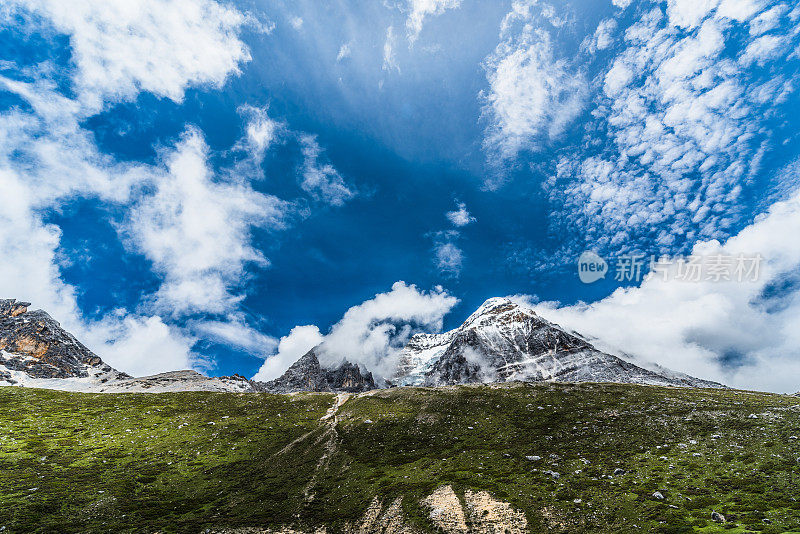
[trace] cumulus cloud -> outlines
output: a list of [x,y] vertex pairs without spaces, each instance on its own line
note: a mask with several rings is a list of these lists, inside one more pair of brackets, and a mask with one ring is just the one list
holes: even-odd
[[466,207],[466,204],[462,202],[457,202],[457,210],[446,212],[446,216],[453,225],[457,227],[464,227],[471,223],[476,221],[475,217],[471,216]]
[[316,136],[303,134],[300,138],[304,160],[302,172],[301,188],[314,198],[335,206],[342,206],[347,201],[355,197],[356,193],[352,186],[348,185],[338,171],[330,163],[320,164],[319,159],[322,154],[322,150],[317,141]]
[[483,113],[488,125],[483,146],[497,163],[512,159],[521,151],[540,148],[546,141],[558,138],[584,108],[588,87],[583,74],[564,59],[556,58],[550,33],[535,23],[548,17],[531,9],[532,4],[523,9],[518,6],[503,20],[500,44],[484,62],[490,88],[483,95],[485,102]]
[[443,14],[446,10],[458,8],[461,4],[461,0],[408,0],[409,13],[406,23],[407,36],[409,41],[413,44],[418,38],[423,26],[425,19],[429,17]]
[[232,308],[242,297],[230,291],[231,285],[241,278],[246,264],[268,265],[267,259],[249,244],[249,231],[255,227],[277,229],[282,227],[286,203],[277,198],[256,192],[247,183],[227,182],[216,179],[207,162],[207,148],[198,129],[189,129],[166,159],[166,172],[154,176],[153,192],[142,197],[130,211],[125,230],[131,243],[153,262],[155,269],[163,275],[164,281],[155,296],[157,309],[178,315],[200,312],[223,313]]
[[119,315],[108,317],[99,323],[90,326],[82,339],[110,365],[115,368],[137,376],[141,376],[177,370],[204,367],[208,363],[190,350],[195,340],[179,330],[166,324],[159,316],[142,317],[132,316],[123,312]]
[[320,345],[319,356],[322,367],[335,367],[345,359],[352,363],[358,363],[378,377],[392,375],[396,368],[399,351],[413,334],[419,331],[441,331],[444,317],[459,301],[438,285],[431,291],[421,291],[414,285],[399,281],[392,285],[391,290],[350,308],[337,323],[333,325],[327,335],[322,336],[318,328],[312,325],[295,327],[288,336],[281,338],[277,354],[268,358],[254,379],[267,380],[280,376],[295,361],[312,347]]
[[[60,270],[61,229],[44,221],[48,213],[79,197],[124,210],[135,205],[130,221],[140,217],[131,242],[140,245],[166,279],[158,298],[160,302],[171,302],[179,311],[187,306],[213,310],[216,302],[238,300],[227,289],[241,261],[264,261],[247,243],[248,231],[240,216],[257,209],[256,224],[270,224],[278,219],[274,199],[253,192],[247,185],[212,178],[204,166],[204,147],[200,135],[190,130],[175,149],[162,152],[168,166],[120,162],[98,150],[92,133],[84,128],[82,120],[101,110],[106,103],[134,99],[142,91],[180,102],[188,86],[221,86],[250,56],[238,33],[253,20],[231,7],[205,0],[126,2],[82,2],[76,5],[44,0],[7,3],[0,13],[0,24],[38,24],[26,30],[68,36],[71,53],[71,90],[67,94],[49,77],[55,72],[51,64],[35,65],[22,80],[0,77],[0,89],[17,96],[29,105],[5,109],[0,119],[0,196],[15,200],[0,204],[0,246],[5,258],[0,270],[0,293],[31,302],[50,313],[113,366],[134,375],[207,365],[191,348],[196,340],[192,335],[167,323],[144,305],[136,313],[119,310],[98,319],[85,318],[77,305],[76,288],[63,281]],[[264,124],[254,125],[247,137],[257,151],[266,148],[268,133]],[[221,250],[234,251],[229,259],[212,261],[209,249],[199,242],[210,237]],[[194,258],[170,259],[167,254],[188,252],[177,243],[180,239],[195,240]],[[232,217],[232,227],[221,231],[220,216]],[[178,304],[181,294],[192,294],[188,303]]]
[[287,336],[281,338],[275,354],[268,357],[252,380],[269,381],[279,377],[296,361],[310,350],[320,344],[324,339],[318,327],[313,325],[295,326]]
[[56,32],[69,35],[76,70],[73,77],[83,104],[93,109],[106,100],[128,100],[145,91],[177,101],[181,101],[187,86],[202,84],[220,87],[231,74],[237,73],[240,65],[250,59],[249,51],[239,37],[242,27],[255,21],[234,8],[211,0],[149,0],[133,3],[123,0],[72,2],[53,0],[11,0],[7,7],[35,13],[48,20]]
[[776,203],[752,224],[722,243],[712,240],[696,243],[692,253],[706,258],[721,254],[728,257],[760,255],[764,258],[757,281],[709,281],[691,282],[675,280],[676,264],[665,278],[660,274],[647,279],[638,287],[617,289],[611,296],[595,303],[564,307],[551,303],[538,304],[534,307],[546,318],[592,338],[601,349],[632,356],[643,362],[654,362],[669,368],[743,388],[785,392],[800,391],[798,380],[800,368],[800,339],[796,325],[800,317],[800,279],[797,274],[800,263],[800,249],[795,240],[787,238],[800,232],[800,193],[796,192],[790,198]]
[[399,281],[392,285],[391,291],[378,294],[373,298],[349,309],[324,339],[321,363],[334,366],[344,359],[359,363],[380,376],[389,376],[395,369],[398,352],[407,342],[411,335],[420,329],[427,331],[441,331],[444,317],[459,300],[438,287],[429,292],[421,291],[414,285]]

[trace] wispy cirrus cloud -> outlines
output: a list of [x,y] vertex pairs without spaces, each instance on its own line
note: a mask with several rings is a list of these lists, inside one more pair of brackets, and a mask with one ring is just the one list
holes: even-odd
[[409,13],[406,22],[407,38],[412,45],[418,38],[426,18],[443,14],[446,10],[459,8],[461,4],[461,0],[408,0],[408,5]]
[[314,135],[302,134],[299,139],[302,146],[304,161],[301,172],[301,188],[315,199],[322,201],[333,206],[340,206],[357,195],[355,188],[351,185],[347,184],[344,178],[334,166],[329,163],[321,163],[320,160],[323,155],[323,151]]

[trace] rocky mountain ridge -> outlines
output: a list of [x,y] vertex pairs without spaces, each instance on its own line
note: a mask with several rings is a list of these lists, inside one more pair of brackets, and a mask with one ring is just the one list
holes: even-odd
[[11,299],[0,300],[0,384],[108,393],[119,392],[210,391],[292,393],[303,391],[359,393],[383,386],[440,386],[458,384],[519,381],[532,382],[615,382],[687,387],[725,387],[720,384],[699,379],[657,367],[646,369],[618,357],[599,351],[583,338],[541,318],[532,309],[506,298],[493,298],[488,300],[459,327],[442,334],[415,334],[402,351],[394,376],[378,380],[367,370],[344,359],[336,368],[323,368],[318,357],[324,346],[314,347],[301,357],[281,376],[268,382],[249,380],[243,376],[207,377],[191,370],[177,371],[135,378],[116,370],[105,363],[43,310],[28,311],[29,304]]
[[345,392],[354,393],[367,391],[377,388],[371,372],[362,373],[358,365],[349,362],[345,360],[336,369],[325,369],[321,367],[317,354],[319,347],[315,347],[310,350],[293,364],[289,368],[281,377],[265,383],[261,382],[257,383],[258,390],[274,393],[292,393],[302,391],[327,392]]
[[660,368],[646,369],[618,357],[600,351],[579,335],[569,332],[537,315],[535,311],[508,298],[493,298],[488,300],[458,328],[441,334],[418,334],[412,337],[402,352],[396,375],[392,379],[393,383],[405,386],[435,386],[470,383],[519,381],[596,382],[635,383],[668,386],[699,387],[721,387],[721,384],[699,379]]
[[31,380],[49,381],[56,380],[98,382],[130,378],[127,374],[117,371],[106,364],[95,354],[64,329],[48,314],[42,310],[28,311],[29,303],[17,301],[13,299],[1,299],[0,304],[0,380],[10,384],[16,384]]

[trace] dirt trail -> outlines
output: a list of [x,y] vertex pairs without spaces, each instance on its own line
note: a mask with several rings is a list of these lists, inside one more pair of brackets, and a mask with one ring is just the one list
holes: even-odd
[[322,439],[326,439],[324,446],[324,452],[318,461],[314,472],[308,484],[304,490],[304,494],[306,502],[312,502],[315,496],[313,492],[319,474],[327,468],[331,458],[338,448],[339,442],[339,435],[336,429],[338,421],[338,412],[341,407],[352,395],[348,393],[338,393],[334,403],[320,420],[327,422],[327,429],[318,439],[315,444],[319,443]]
[[[320,421],[330,421],[327,430],[321,435],[324,436],[330,432],[330,426],[334,426],[338,421],[337,415],[339,409],[349,398],[352,395],[348,393],[338,393],[332,406],[327,410],[326,414],[321,417]],[[298,437],[277,452],[273,454],[273,458],[287,453],[298,444],[306,440],[321,429],[315,428]]]

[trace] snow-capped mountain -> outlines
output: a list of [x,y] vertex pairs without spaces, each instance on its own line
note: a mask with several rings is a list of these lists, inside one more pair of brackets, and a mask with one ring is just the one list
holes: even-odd
[[[538,316],[534,311],[507,298],[493,298],[488,300],[458,328],[441,334],[418,334],[412,337],[402,352],[396,375],[386,380],[388,385],[411,386],[435,386],[467,383],[512,381],[609,382],[698,387],[723,387],[716,383],[698,379],[662,368],[645,369],[618,357],[601,352],[577,334],[570,333]],[[194,371],[177,371],[136,378],[116,370],[105,363],[42,310],[28,311],[28,303],[0,299],[0,384],[91,392],[108,392],[218,391],[286,393],[300,391],[336,391],[359,392],[377,388],[371,372],[345,360],[337,368],[327,369],[320,366],[316,347],[305,354],[280,377],[270,382],[256,382],[237,375],[229,377],[206,377]]]
[[720,387],[722,385],[662,369],[648,370],[612,355],[601,352],[580,336],[570,333],[540,317],[534,311],[507,298],[490,298],[458,328],[441,334],[418,334],[412,337],[402,352],[397,372],[390,382],[403,386],[414,385],[436,386],[462,383],[519,381],[602,382],[635,383],[671,386],[706,387]]

